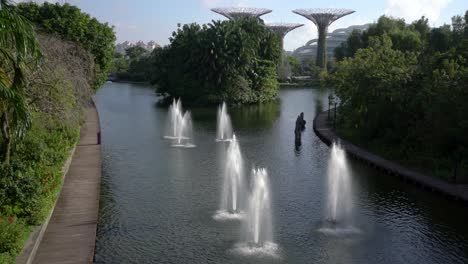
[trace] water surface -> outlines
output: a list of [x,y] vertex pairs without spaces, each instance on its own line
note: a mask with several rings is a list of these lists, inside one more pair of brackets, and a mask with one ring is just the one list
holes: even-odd
[[[280,101],[254,106],[245,106],[228,109],[247,167],[257,166],[267,168],[271,186],[274,241],[281,247],[277,257],[248,257],[237,254],[232,250],[240,238],[240,222],[217,222],[211,217],[219,209],[221,188],[223,178],[221,161],[227,146],[216,142],[216,107],[192,109],[194,141],[198,148],[190,149],[171,148],[169,142],[163,138],[168,117],[168,110],[156,106],[157,97],[149,87],[130,84],[108,83],[99,92],[96,99],[102,125],[103,165],[100,211],[95,263],[334,263],[468,263],[468,217],[467,208],[436,194],[427,192],[350,160],[354,207],[353,218],[358,234],[339,236],[318,231],[323,225],[327,194],[326,175],[330,149],[317,138],[312,129],[312,121],[316,112],[327,106],[327,91],[290,88],[280,90]],[[307,128],[303,135],[303,148],[298,151],[294,148],[294,127],[296,116],[304,111]]]

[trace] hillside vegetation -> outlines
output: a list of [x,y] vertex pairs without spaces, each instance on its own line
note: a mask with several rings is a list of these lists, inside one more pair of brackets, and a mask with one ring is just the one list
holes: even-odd
[[[84,111],[91,102],[91,96],[105,73],[103,65],[91,48],[83,43],[84,39],[72,39],[69,35],[57,29],[58,21],[70,21],[78,15],[77,8],[66,5],[52,5],[47,3],[42,6],[31,4],[22,4],[18,7],[12,6],[6,0],[1,0],[3,8],[0,12],[0,39],[0,105],[1,109],[0,168],[0,263],[13,263],[28,236],[32,226],[42,223],[52,208],[62,183],[62,166],[79,138],[79,131],[84,119]],[[52,7],[57,11],[54,16],[61,18],[48,20],[49,29],[37,21],[36,26],[17,12],[22,7],[22,14],[27,6],[34,10],[44,10]],[[76,31],[83,26],[82,32],[91,32],[87,25],[68,25],[68,30]],[[101,23],[101,27],[107,27],[106,33],[94,32],[94,38],[105,38],[112,29]],[[64,11],[74,10],[73,14]]]

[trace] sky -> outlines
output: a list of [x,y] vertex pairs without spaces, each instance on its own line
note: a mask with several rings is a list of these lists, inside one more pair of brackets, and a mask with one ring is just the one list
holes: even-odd
[[[452,15],[463,15],[468,8],[468,0],[339,0],[212,0],[61,0],[57,2],[67,2],[80,8],[85,12],[103,22],[107,22],[114,27],[117,37],[117,42],[127,41],[134,42],[141,40],[145,42],[152,40],[163,46],[169,43],[168,39],[179,23],[183,24],[196,22],[201,24],[208,23],[214,20],[222,20],[227,19],[209,10],[210,8],[235,6],[258,7],[273,9],[272,13],[262,16],[265,22],[275,22],[298,23],[305,25],[289,33],[284,40],[284,50],[293,50],[303,45],[309,40],[317,37],[317,30],[313,23],[303,17],[291,12],[291,10],[301,8],[343,8],[352,9],[357,12],[338,20],[330,26],[329,31],[353,25],[360,25],[375,22],[380,16],[384,14],[405,19],[408,23],[417,19],[424,15],[428,18],[431,26],[439,26],[445,23],[450,24]],[[40,0],[34,2],[45,2]]]

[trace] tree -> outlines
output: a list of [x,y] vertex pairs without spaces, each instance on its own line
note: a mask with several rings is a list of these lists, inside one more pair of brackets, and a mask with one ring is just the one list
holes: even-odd
[[341,43],[335,50],[335,60],[340,61],[346,57],[353,57],[357,51],[359,49],[364,47],[363,41],[362,38],[362,32],[358,30],[353,30],[346,41],[346,42]]
[[286,54],[282,54],[282,60],[281,58],[279,65],[278,63],[277,71],[278,79],[283,81],[287,80],[291,77],[292,73],[291,69],[291,65],[289,64],[288,57]]
[[451,45],[451,30],[449,25],[445,25],[438,28],[435,28],[431,30],[429,37],[429,47],[428,47],[431,51],[432,53],[437,52],[444,52],[449,50]]
[[83,12],[78,8],[67,3],[62,5],[58,3],[53,4],[46,2],[41,5],[31,2],[17,4],[16,9],[17,12],[25,17],[41,29],[48,33],[55,33],[59,35],[64,39],[80,43],[93,55],[96,66],[94,71],[95,77],[93,85],[93,89],[97,89],[103,84],[106,79],[108,70],[110,69],[115,49],[115,34],[112,27],[105,23],[101,23],[96,19]]
[[427,36],[431,30],[429,26],[429,19],[424,16],[422,16],[419,20],[415,21],[411,24],[411,29],[419,33],[422,39],[427,39]]
[[288,56],[287,59],[291,68],[292,75],[297,76],[303,75],[302,74],[301,64],[297,58],[292,56]]
[[25,89],[27,85],[25,73],[27,68],[35,65],[39,61],[41,54],[32,25],[23,17],[16,13],[13,7],[5,0],[0,0],[2,8],[0,11],[0,43],[0,121],[2,141],[1,142],[2,148],[1,153],[4,164],[9,164],[11,152],[11,147],[15,139],[22,137],[31,123],[30,112],[26,98]]
[[130,60],[133,60],[138,58],[145,54],[149,53],[148,52],[145,48],[139,46],[135,46],[133,47],[127,48],[125,51],[126,55],[128,56]]
[[346,58],[337,64],[337,70],[333,76],[333,80],[336,88],[336,92],[341,101],[340,111],[347,122],[348,126],[356,128],[365,133],[366,137],[373,138],[387,132],[384,127],[403,127],[398,119],[391,119],[388,115],[402,115],[406,110],[405,108],[408,90],[407,84],[411,79],[416,69],[416,54],[392,49],[392,43],[391,38],[385,34],[380,37],[373,37],[369,39],[369,48],[359,49],[354,58]]
[[[315,78],[319,77],[320,73],[324,70],[321,67],[317,66],[316,59],[313,57],[312,57],[305,61],[303,69],[303,74],[306,75],[311,76]],[[331,63],[331,60],[329,60],[328,63],[327,68],[330,69],[333,67],[329,67]]]
[[194,104],[218,103],[224,100],[234,103],[250,103],[270,100],[277,95],[277,81],[276,66],[280,59],[281,53],[278,36],[265,27],[262,22],[255,19],[243,19],[234,21],[214,21],[208,25],[189,24],[181,26],[173,33],[170,39],[170,45],[164,48],[155,50],[151,56],[153,61],[152,82],[157,85],[157,92],[166,93],[173,97],[182,97],[187,102]]
[[452,20],[452,26],[446,25],[436,28],[429,29],[427,19],[423,17],[407,27],[401,20],[382,17],[377,24],[362,33],[362,42],[364,46],[351,57],[343,56],[349,47],[342,45],[341,55],[345,58],[338,63],[336,72],[331,76],[341,101],[340,112],[342,130],[354,139],[358,139],[363,144],[383,153],[388,158],[409,161],[419,169],[428,170],[435,174],[448,179],[463,180],[458,177],[468,175],[468,104],[468,41],[467,24],[468,12],[463,16],[455,16]]

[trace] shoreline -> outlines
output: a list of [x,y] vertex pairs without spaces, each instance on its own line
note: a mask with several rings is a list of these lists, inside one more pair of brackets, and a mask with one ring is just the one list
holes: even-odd
[[468,185],[456,184],[452,184],[439,179],[433,176],[425,174],[403,166],[392,161],[383,158],[357,146],[339,137],[328,123],[327,116],[327,111],[325,111],[317,114],[313,121],[313,129],[316,134],[325,144],[329,146],[334,142],[339,142],[340,144],[347,153],[354,158],[361,161],[370,166],[383,171],[387,174],[397,176],[424,189],[443,194],[456,200],[460,200],[468,204]]

